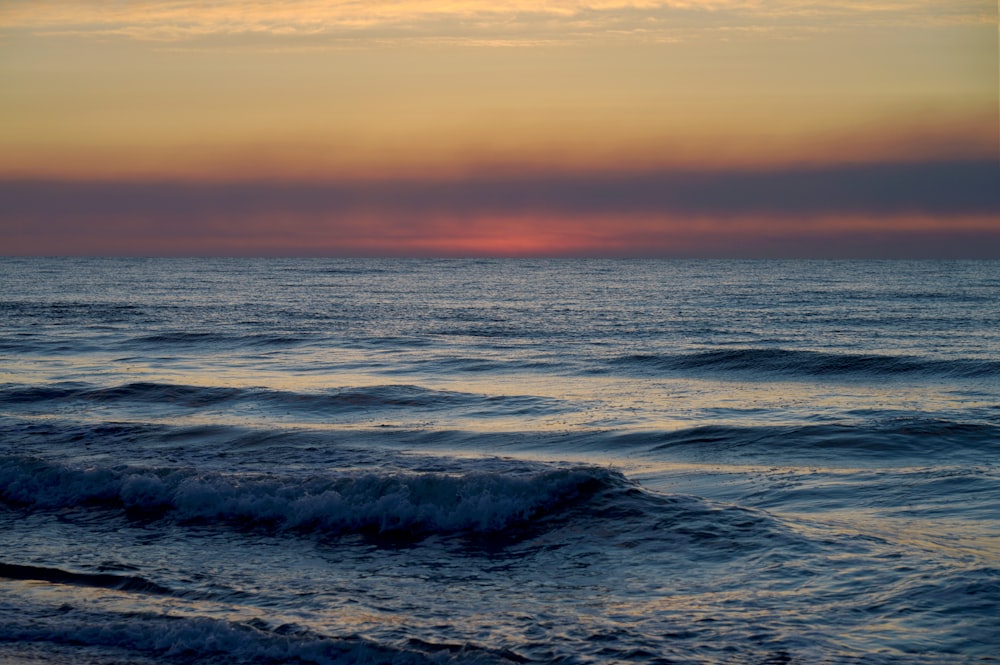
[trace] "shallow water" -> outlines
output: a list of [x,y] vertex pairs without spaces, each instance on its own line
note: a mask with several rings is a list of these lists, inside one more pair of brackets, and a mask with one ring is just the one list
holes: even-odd
[[67,259],[6,259],[0,269],[0,660],[27,663],[525,663],[995,663],[1000,642],[1000,267],[998,262],[515,261]]

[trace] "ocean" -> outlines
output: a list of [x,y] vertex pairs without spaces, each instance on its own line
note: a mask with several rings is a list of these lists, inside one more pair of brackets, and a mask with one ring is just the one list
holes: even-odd
[[0,258],[0,662],[22,664],[426,663],[941,664],[1000,663],[1000,262],[813,261],[230,259],[52,259]]

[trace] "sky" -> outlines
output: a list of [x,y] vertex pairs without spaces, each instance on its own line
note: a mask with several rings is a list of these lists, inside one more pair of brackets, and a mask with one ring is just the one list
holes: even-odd
[[1000,258],[1000,117],[996,0],[732,0],[348,1],[290,0],[4,0],[0,5],[0,255],[482,256]]

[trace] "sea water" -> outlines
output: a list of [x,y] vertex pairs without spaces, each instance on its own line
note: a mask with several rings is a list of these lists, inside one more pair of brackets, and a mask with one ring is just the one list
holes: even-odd
[[15,663],[907,663],[989,663],[1000,656],[1000,262],[899,262],[506,260],[34,259],[0,258],[0,661]]

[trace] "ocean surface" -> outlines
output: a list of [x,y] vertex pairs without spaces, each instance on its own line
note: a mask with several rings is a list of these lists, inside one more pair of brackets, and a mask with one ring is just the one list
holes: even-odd
[[941,664],[1000,663],[1000,262],[470,260],[4,259],[0,259],[0,662],[24,664],[423,663]]

